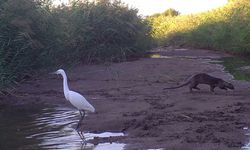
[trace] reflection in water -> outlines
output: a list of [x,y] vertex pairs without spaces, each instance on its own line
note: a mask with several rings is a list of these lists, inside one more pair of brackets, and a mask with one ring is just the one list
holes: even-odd
[[[250,150],[250,139],[247,144],[246,144],[240,149],[245,150]],[[246,134],[245,134],[249,139],[250,133],[250,129],[247,127],[245,127],[242,129],[246,131]]]
[[243,80],[250,81],[250,73],[247,71],[243,71],[245,70],[240,68],[244,67],[243,68],[247,66],[250,66],[250,61],[247,59],[240,57],[227,57],[222,59],[222,63],[221,63],[224,67],[225,65],[225,70],[227,71],[234,76],[236,80]]
[[154,54],[150,55],[150,58],[167,58],[165,59],[171,58],[171,57],[158,54]]
[[[86,149],[113,149],[118,150],[124,148],[125,144],[117,143],[106,143],[95,145],[89,143],[85,144],[82,144],[82,141],[75,130],[73,126],[78,122],[79,118],[78,111],[65,108],[45,108],[47,109],[39,110],[36,112],[0,112],[0,134],[1,132],[0,141],[0,150],[19,149],[57,149],[66,150],[73,149],[71,150]],[[96,134],[88,133],[84,134],[86,140],[92,139],[96,137],[124,136],[124,133],[114,133],[104,132],[106,133]]]

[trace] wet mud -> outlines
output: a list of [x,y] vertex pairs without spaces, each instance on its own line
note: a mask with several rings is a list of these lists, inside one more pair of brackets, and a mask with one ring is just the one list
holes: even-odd
[[[152,149],[164,148],[174,150],[236,150],[240,149],[247,144],[249,136],[246,135],[244,128],[250,126],[250,83],[246,81],[242,81],[234,80],[233,76],[224,70],[223,66],[219,64],[210,63],[228,55],[219,52],[203,50],[164,48],[159,48],[148,54],[153,57],[142,58],[129,62],[115,63],[107,65],[79,65],[70,70],[66,70],[69,80],[70,89],[77,91],[85,96],[88,101],[96,108],[96,113],[88,113],[82,124],[81,129],[86,132],[96,133],[109,132],[122,132],[126,136],[118,137],[99,137],[89,140],[94,144],[110,142],[125,143],[124,149]],[[1,108],[19,109],[16,111],[29,111],[38,107],[54,106],[59,107],[67,107],[74,109],[64,98],[62,87],[62,79],[60,76],[44,74],[43,76],[36,77],[22,83],[9,95],[1,96]],[[206,73],[223,79],[232,83],[235,87],[234,91],[226,91],[215,88],[215,95],[209,91],[209,87],[205,85],[199,86],[202,90],[190,93],[188,87],[170,90],[162,90],[166,87],[176,86],[192,75],[201,72]]]

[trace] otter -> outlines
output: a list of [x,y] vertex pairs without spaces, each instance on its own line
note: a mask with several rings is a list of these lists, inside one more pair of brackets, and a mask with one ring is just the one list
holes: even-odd
[[168,89],[174,89],[179,88],[184,86],[189,85],[189,89],[191,93],[193,88],[194,89],[200,90],[200,88],[196,87],[200,84],[205,84],[210,85],[210,91],[213,92],[215,87],[220,87],[218,88],[226,90],[229,89],[233,90],[234,88],[234,86],[230,83],[223,80],[222,79],[211,76],[205,73],[201,73],[194,75],[187,80],[188,81],[176,87],[163,88],[165,89],[163,90]]

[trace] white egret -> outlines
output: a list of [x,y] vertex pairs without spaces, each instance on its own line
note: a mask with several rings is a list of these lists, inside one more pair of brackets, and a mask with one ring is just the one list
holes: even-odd
[[78,129],[82,120],[83,120],[86,111],[93,112],[95,112],[95,108],[80,94],[74,91],[69,90],[67,79],[67,77],[65,71],[62,69],[60,69],[53,73],[54,74],[61,74],[63,78],[63,87],[64,95],[66,99],[67,100],[75,107],[79,110],[81,117],[77,125],[76,129],[79,135],[82,139],[84,138],[81,131],[80,130],[80,134],[78,130]]

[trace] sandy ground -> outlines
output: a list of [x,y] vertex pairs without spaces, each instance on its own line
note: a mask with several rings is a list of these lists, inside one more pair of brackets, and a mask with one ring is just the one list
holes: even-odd
[[[191,50],[167,48],[160,48],[153,51],[153,58],[142,58],[134,61],[104,65],[80,65],[71,70],[67,70],[70,88],[83,94],[96,109],[96,113],[89,113],[83,122],[82,128],[84,131],[97,132],[111,131],[114,132],[124,132],[127,136],[118,138],[97,138],[92,142],[96,143],[109,141],[126,143],[126,149],[136,149],[165,148],[169,150],[237,150],[245,144],[248,139],[243,128],[250,126],[250,83],[243,81],[235,81],[230,74],[223,71],[223,66],[213,63],[208,63],[226,55],[214,51],[198,50]],[[35,108],[44,103],[51,105],[71,106],[64,98],[62,90],[62,80],[60,76],[46,74],[41,77],[33,78],[19,85],[12,96],[5,97],[1,97],[2,103],[1,107],[11,107],[14,105],[21,105],[28,108]],[[163,90],[163,88],[177,85],[193,74],[202,72],[207,73],[211,75],[222,78],[227,81],[233,83],[235,87],[235,91],[225,91],[215,88],[216,94],[211,93],[208,86],[204,85],[199,86],[201,90],[190,93],[187,87],[171,90]],[[4,104],[5,101],[12,106]]]

